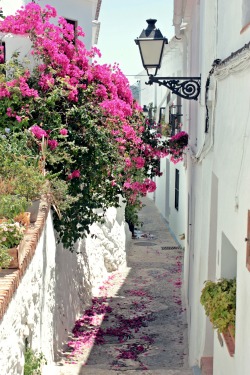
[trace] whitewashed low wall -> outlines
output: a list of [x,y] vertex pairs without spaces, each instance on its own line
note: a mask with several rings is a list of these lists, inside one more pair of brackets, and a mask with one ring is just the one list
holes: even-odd
[[130,236],[124,218],[124,204],[122,207],[117,209],[113,208],[109,209],[106,216],[106,223],[102,225],[96,224],[91,227],[91,234],[95,234],[96,238],[89,237],[79,242],[76,249],[78,253],[72,253],[60,246],[56,246],[56,242],[51,214],[48,215],[45,228],[40,239],[34,256],[0,324],[0,375],[23,375],[25,340],[29,342],[33,350],[43,353],[49,363],[55,360],[67,337],[67,333],[72,329],[75,321],[88,305],[94,291],[109,272],[122,267],[126,265],[126,233]]

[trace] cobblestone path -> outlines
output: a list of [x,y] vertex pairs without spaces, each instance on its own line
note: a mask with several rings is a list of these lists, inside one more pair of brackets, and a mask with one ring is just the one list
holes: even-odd
[[93,298],[92,305],[75,324],[72,336],[68,343],[69,349],[62,362],[57,368],[60,375],[119,375],[123,374],[154,375],[191,375],[192,371],[188,366],[187,337],[187,329],[185,319],[185,308],[182,302],[182,273],[183,251],[174,240],[167,228],[166,224],[155,207],[153,201],[145,199],[146,205],[140,214],[143,226],[137,238],[132,240],[128,254],[128,268],[111,274],[109,278],[100,289],[99,295]]

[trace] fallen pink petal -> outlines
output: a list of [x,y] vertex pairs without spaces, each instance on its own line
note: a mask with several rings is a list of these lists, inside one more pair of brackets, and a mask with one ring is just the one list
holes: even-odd
[[[144,371],[156,369],[153,358],[159,358],[164,369],[171,368],[171,363],[175,363],[176,368],[182,368],[184,363],[183,354],[183,349],[186,344],[183,335],[185,328],[180,329],[183,323],[183,315],[186,311],[181,298],[183,253],[181,249],[168,251],[166,260],[165,250],[162,250],[162,242],[166,246],[164,241],[158,241],[155,236],[149,237],[141,232],[140,237],[135,239],[132,247],[135,251],[129,254],[133,267],[125,278],[121,271],[112,272],[99,287],[97,295],[92,297],[92,303],[75,323],[72,333],[73,337],[67,342],[70,353],[68,361],[72,364],[79,361],[86,353],[86,359],[83,363],[87,375],[88,368],[97,365],[103,359],[111,372],[120,369],[133,369],[137,368]],[[141,247],[139,241],[153,241],[158,244],[155,249],[149,245],[147,251]],[[168,324],[176,331],[168,333]],[[117,289],[116,295],[111,291]]]

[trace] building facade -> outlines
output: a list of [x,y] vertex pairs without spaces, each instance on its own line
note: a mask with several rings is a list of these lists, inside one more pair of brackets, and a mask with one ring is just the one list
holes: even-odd
[[[66,18],[68,21],[76,27],[81,26],[85,34],[84,41],[87,49],[90,49],[93,45],[98,43],[98,38],[100,27],[99,16],[102,0],[71,0],[73,1],[66,0],[62,1],[58,0],[51,0],[48,4],[54,7],[57,11],[58,16]],[[20,59],[29,58],[32,62],[32,56],[30,53],[31,46],[28,38],[24,36],[0,35],[0,39],[5,45],[5,59],[9,60],[14,52],[19,52]],[[14,13],[24,5],[31,1],[25,0],[16,0],[14,3],[7,0],[1,0],[1,6],[3,10],[3,14],[6,16]],[[42,0],[38,2],[41,7],[44,7],[49,2]]]
[[[237,1],[215,0],[174,0],[173,23],[175,27],[175,36],[165,48],[164,59],[158,76],[201,76],[201,90],[198,100],[180,100],[167,89],[154,84],[156,92],[151,93],[158,120],[161,107],[165,107],[165,123],[171,123],[171,106],[179,106],[182,117],[176,120],[189,135],[189,144],[183,162],[174,165],[164,158],[161,163],[162,176],[159,180],[157,190],[152,197],[178,240],[185,247],[184,284],[189,332],[189,358],[191,366],[201,366],[208,360],[213,361],[213,375],[249,375],[248,354],[250,350],[250,323],[248,318],[250,311],[250,266],[249,262],[250,202],[249,186],[250,182],[250,172],[248,164],[250,157],[250,93],[249,89],[250,73],[250,2],[246,0]],[[206,280],[216,281],[222,278],[235,278],[237,283],[236,312],[236,322],[234,354],[228,350],[224,337],[213,328],[200,303],[201,292]],[[176,209],[176,178],[178,174],[179,205]],[[145,101],[149,92],[142,91],[141,104],[147,104]]]

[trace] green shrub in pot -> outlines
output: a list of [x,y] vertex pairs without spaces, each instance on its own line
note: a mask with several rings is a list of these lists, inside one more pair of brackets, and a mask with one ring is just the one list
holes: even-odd
[[[0,168],[0,176],[3,186],[8,184],[9,188],[8,189],[10,194],[19,196],[24,197],[27,201],[31,201],[40,197],[44,190],[45,178],[38,169],[36,165],[29,165],[24,157],[18,160],[16,159],[11,162],[11,165]],[[11,185],[8,180],[11,179]]]
[[0,224],[0,246],[3,246],[8,248],[9,249],[18,246],[22,239],[23,239],[24,235],[25,228],[18,223],[16,222],[9,221]]
[[13,195],[4,195],[0,194],[0,219],[13,219],[21,213],[26,211],[28,206],[28,203],[26,198],[21,196]]
[[0,245],[0,269],[3,268],[8,268],[9,264],[10,265],[12,258],[9,254],[8,249],[6,246],[2,245]]
[[28,201],[31,201],[40,197],[44,189],[45,177],[41,172],[39,166],[39,158],[31,154],[27,144],[25,133],[19,136],[15,135],[9,136],[5,138],[1,137],[0,148],[0,193],[5,194],[17,195],[23,197]]
[[236,279],[229,279],[223,278],[215,282],[209,280],[205,282],[205,286],[202,290],[200,301],[204,308],[205,312],[213,326],[213,328],[218,330],[221,333],[226,330],[230,326],[235,327],[236,305]]

